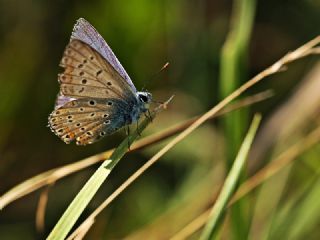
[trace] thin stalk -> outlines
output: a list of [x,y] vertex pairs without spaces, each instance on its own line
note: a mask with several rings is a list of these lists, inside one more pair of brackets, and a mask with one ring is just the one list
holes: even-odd
[[[231,29],[224,44],[221,55],[220,82],[220,92],[221,98],[224,98],[237,88],[247,77],[247,64],[248,48],[254,21],[256,3],[255,0],[234,0],[233,3]],[[231,168],[233,157],[241,144],[244,134],[248,124],[248,117],[247,111],[243,110],[233,113],[223,118],[224,131],[227,141],[228,148],[227,165],[228,169]],[[233,239],[243,239],[247,234],[249,224],[246,220],[245,214],[248,203],[245,198],[232,207],[231,214],[232,228],[232,233]],[[243,178],[245,178],[245,171],[243,174]]]
[[261,115],[256,114],[253,120],[249,130],[242,144],[237,156],[227,177],[220,193],[211,211],[209,219],[201,235],[200,239],[203,240],[212,239],[217,232],[218,227],[227,207],[229,201],[234,191],[239,180],[241,171],[246,162],[248,155],[250,149],[255,135],[261,120]]

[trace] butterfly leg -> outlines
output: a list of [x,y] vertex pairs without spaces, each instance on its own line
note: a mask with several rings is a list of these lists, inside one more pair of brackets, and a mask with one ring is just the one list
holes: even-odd
[[136,130],[139,137],[141,137],[141,133],[139,127],[139,123],[140,122],[136,121]]
[[130,152],[130,144],[131,146],[129,135],[130,137],[130,129],[128,124],[125,128],[128,141],[127,144],[128,142],[128,149]]
[[153,119],[151,115],[151,111],[150,113],[149,108],[145,113],[145,117],[151,121],[152,123]]

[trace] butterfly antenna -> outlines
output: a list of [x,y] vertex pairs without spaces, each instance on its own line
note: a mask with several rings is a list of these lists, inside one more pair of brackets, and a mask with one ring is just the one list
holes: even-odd
[[[160,70],[150,77],[150,80],[152,80],[159,74],[169,66],[169,62],[166,62],[162,67]],[[146,89],[146,85],[145,83],[142,89],[142,91],[145,91]]]
[[160,105],[156,108],[159,108],[161,106],[165,109],[166,109],[168,104],[170,103],[168,102],[172,102],[171,101],[174,97],[174,95],[172,95],[167,101],[163,102],[155,101],[151,101]]
[[163,71],[164,70],[169,66],[169,62],[166,62],[159,71],[152,76],[152,78],[153,78]]
[[158,101],[156,101],[152,99],[151,102],[157,104],[161,104],[159,105],[164,104],[164,102]]

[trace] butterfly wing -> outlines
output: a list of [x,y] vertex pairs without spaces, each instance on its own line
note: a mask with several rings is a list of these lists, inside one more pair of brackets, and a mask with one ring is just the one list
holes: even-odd
[[133,90],[117,71],[113,68],[111,64],[107,61],[95,50],[85,43],[75,39],[71,39],[65,50],[60,65],[65,69],[63,73],[59,75],[60,87],[60,94],[57,100],[55,109],[49,117],[49,125],[54,133],[67,143],[76,140],[78,145],[83,145],[92,143],[98,140],[105,135],[111,134],[117,130],[130,122],[130,113],[137,102],[136,96]]
[[130,111],[129,106],[126,102],[118,99],[99,99],[89,100],[85,98],[74,100],[63,105],[63,107],[57,109],[52,112],[49,118],[50,129],[66,143],[69,143],[75,140],[78,145],[83,145],[90,144],[102,138],[103,136],[111,134],[127,124],[126,112]]
[[64,73],[58,75],[58,77],[61,84],[60,90],[63,95],[71,97],[91,97],[104,98],[108,97],[113,98],[135,98],[135,94],[125,80],[114,69],[109,62],[104,60],[101,55],[85,43],[78,40],[71,40],[65,49],[63,57],[59,65],[65,68]]
[[102,37],[96,30],[89,22],[82,18],[81,18],[79,19],[78,19],[74,27],[71,39],[76,39],[81,41],[89,45],[90,46],[102,55],[111,65],[130,86],[135,93],[136,89],[130,78],[115,55],[111,49]]

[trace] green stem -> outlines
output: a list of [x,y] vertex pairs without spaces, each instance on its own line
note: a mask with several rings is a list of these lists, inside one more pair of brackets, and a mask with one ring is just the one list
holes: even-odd
[[256,114],[253,120],[249,130],[243,142],[236,158],[227,177],[220,193],[213,207],[208,221],[204,229],[200,238],[202,240],[207,240],[213,238],[217,232],[218,227],[221,219],[224,214],[228,203],[233,194],[237,184],[239,180],[241,171],[246,162],[249,151],[255,135],[261,120],[261,115]]
[[[139,135],[137,129],[133,134],[127,137],[115,150],[109,159],[105,160],[83,187],[68,207],[53,229],[49,235],[47,239],[50,240],[61,240],[65,238],[79,217],[108,176],[112,170],[117,164],[125,154],[128,150],[128,143],[132,143]],[[150,118],[146,118],[139,126],[139,132],[146,128],[150,122]]]
[[[234,89],[238,88],[247,77],[247,64],[248,48],[254,21],[255,9],[256,4],[255,0],[234,0],[232,16],[232,24],[231,29],[228,35],[221,54],[220,96],[223,98],[229,95]],[[227,141],[228,150],[227,163],[228,168],[231,168],[233,157],[240,145],[248,123],[248,115],[246,110],[241,110],[230,114],[223,118],[223,122],[225,134]],[[246,199],[243,199],[233,206],[231,212],[231,226],[233,239],[243,239],[247,234],[249,223],[246,219],[247,211],[249,203]],[[245,177],[246,173],[243,173],[243,177]]]

